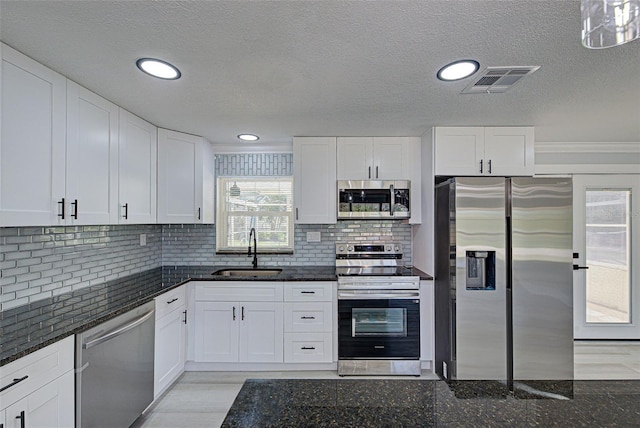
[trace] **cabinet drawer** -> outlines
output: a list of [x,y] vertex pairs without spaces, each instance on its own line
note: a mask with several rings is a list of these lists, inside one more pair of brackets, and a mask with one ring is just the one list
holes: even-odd
[[69,371],[74,368],[74,336],[71,336],[30,354],[4,366],[0,367],[0,389],[12,384],[17,379],[25,379],[0,392],[0,401],[3,407],[8,406]]
[[228,282],[224,281],[207,282],[206,285],[196,284],[195,293],[195,301],[256,301],[260,302],[269,301],[282,301],[283,297],[282,282],[274,282],[232,281]]
[[163,316],[170,313],[175,310],[186,305],[186,284],[165,293],[155,298],[155,309],[156,307],[155,319],[158,320]]
[[331,332],[333,324],[332,319],[333,314],[331,302],[308,302],[294,303],[288,302],[284,304],[284,324],[285,332]]
[[310,301],[322,301],[329,302],[333,301],[333,295],[332,291],[334,282],[284,282],[284,300],[287,301],[299,302]]
[[284,358],[285,362],[305,363],[317,363],[332,362],[332,333],[285,333],[284,344]]

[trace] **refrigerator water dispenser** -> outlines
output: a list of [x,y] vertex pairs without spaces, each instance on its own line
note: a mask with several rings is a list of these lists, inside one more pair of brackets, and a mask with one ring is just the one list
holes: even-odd
[[466,290],[495,290],[495,251],[466,251]]

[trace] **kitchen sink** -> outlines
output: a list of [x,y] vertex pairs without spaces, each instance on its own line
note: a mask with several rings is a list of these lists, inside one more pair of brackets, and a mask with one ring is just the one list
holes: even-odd
[[283,270],[279,268],[233,268],[231,269],[221,269],[216,271],[211,275],[222,276],[242,276],[253,277],[274,276],[280,274]]

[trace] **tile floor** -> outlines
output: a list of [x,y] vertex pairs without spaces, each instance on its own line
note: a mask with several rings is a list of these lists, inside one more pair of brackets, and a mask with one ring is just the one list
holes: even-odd
[[[219,427],[246,379],[311,379],[338,379],[336,372],[322,371],[301,371],[299,372],[187,372],[134,424],[132,428],[182,428]],[[609,342],[575,341],[574,356],[575,367],[574,374],[576,380],[605,379],[640,379],[640,342]],[[434,374],[424,373],[420,379],[438,379]],[[419,379],[414,377],[398,377],[404,379]]]
[[628,341],[574,341],[574,376],[576,380],[611,379],[640,379],[640,342],[636,341],[632,342]]

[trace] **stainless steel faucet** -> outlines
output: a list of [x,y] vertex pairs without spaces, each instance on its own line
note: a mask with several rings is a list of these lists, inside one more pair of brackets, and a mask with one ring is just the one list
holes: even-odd
[[253,248],[254,246],[253,255],[253,260],[252,262],[253,268],[257,268],[258,261],[257,258],[257,237],[256,239],[257,234],[255,228],[251,228],[249,238],[248,256],[249,258],[252,254],[251,247],[251,239],[253,235]]

